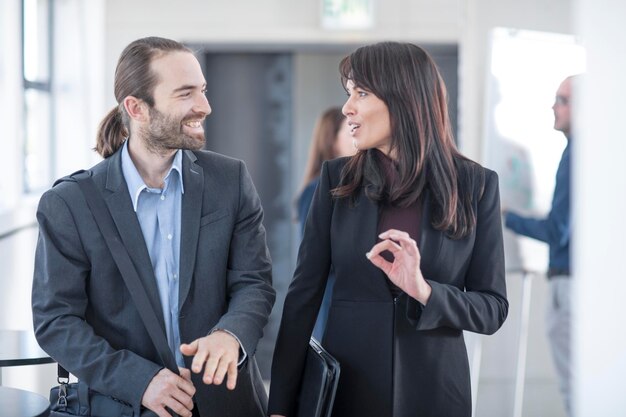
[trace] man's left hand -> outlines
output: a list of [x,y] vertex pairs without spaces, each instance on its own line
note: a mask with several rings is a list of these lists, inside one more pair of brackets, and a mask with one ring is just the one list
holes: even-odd
[[235,389],[237,377],[237,366],[239,358],[240,345],[236,338],[227,332],[222,330],[218,330],[208,335],[198,339],[189,344],[182,344],[180,349],[184,356],[193,356],[191,371],[199,375],[204,365],[203,383],[219,385],[224,381],[225,375],[227,380],[227,388],[231,390]]

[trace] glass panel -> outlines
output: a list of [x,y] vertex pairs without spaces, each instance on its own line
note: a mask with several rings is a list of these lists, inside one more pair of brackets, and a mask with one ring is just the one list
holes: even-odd
[[51,158],[50,151],[50,144],[51,140],[50,135],[51,130],[50,123],[50,94],[46,92],[30,89],[25,90],[25,131],[24,154],[24,171],[25,191],[29,192],[47,187],[49,182],[50,172],[50,162]]
[[50,33],[49,22],[49,0],[23,0],[24,26],[24,76],[26,80],[33,81],[47,81],[49,78],[49,37]]

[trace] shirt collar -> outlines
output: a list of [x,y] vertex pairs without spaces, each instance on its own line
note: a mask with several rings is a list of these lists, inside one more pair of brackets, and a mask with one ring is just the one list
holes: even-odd
[[[128,187],[134,210],[136,213],[139,196],[143,190],[148,188],[139,173],[130,156],[128,149],[128,139],[124,143],[122,151],[122,171]],[[176,153],[172,164],[164,180],[165,185],[163,190],[166,190],[168,186],[171,173],[175,170],[178,174],[176,177],[179,181],[181,193],[184,193],[182,170],[182,150],[179,149]]]

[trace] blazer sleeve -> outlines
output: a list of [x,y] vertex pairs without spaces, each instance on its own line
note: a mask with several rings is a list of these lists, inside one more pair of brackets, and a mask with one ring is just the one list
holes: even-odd
[[296,400],[304,366],[308,344],[323,297],[331,262],[331,247],[330,234],[333,205],[331,178],[328,165],[326,161],[322,167],[320,182],[314,194],[306,222],[304,235],[299,249],[297,265],[285,300],[282,318],[273,357],[269,403],[269,414],[277,414],[291,416],[295,415]]
[[35,335],[40,345],[52,358],[95,390],[129,403],[139,412],[144,391],[153,377],[162,367],[128,350],[115,350],[104,338],[100,337],[86,319],[89,300],[87,292],[87,282],[90,276],[90,262],[83,247],[77,226],[70,205],[53,188],[42,196],[38,209],[39,235],[36,249],[34,275],[32,290],[32,307]]
[[257,344],[262,335],[275,300],[275,291],[272,286],[272,271],[270,255],[266,243],[266,233],[263,224],[263,211],[259,197],[244,163],[239,161],[238,183],[239,193],[235,224],[230,243],[227,276],[227,285],[228,309],[211,331],[222,329],[229,331],[238,338],[246,354],[253,355],[256,349]]
[[415,325],[417,330],[427,330],[443,326],[485,334],[492,334],[500,328],[508,314],[508,302],[506,298],[505,267],[499,195],[497,174],[492,171],[486,171],[484,192],[477,206],[477,219],[474,244],[466,274],[464,291],[455,286],[427,280],[432,288],[432,293],[427,305],[423,306],[416,301],[409,303],[408,318]]

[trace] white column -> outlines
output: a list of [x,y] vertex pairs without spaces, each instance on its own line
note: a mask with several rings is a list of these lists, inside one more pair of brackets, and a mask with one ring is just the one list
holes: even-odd
[[626,224],[624,217],[626,210],[626,136],[624,132],[624,112],[626,96],[626,57],[624,53],[626,5],[622,0],[577,0],[575,18],[577,29],[587,50],[587,74],[578,93],[576,118],[579,122],[574,144],[573,211],[574,217],[573,262],[575,286],[573,303],[575,316],[573,324],[574,384],[573,405],[576,417],[621,417],[626,415]]

